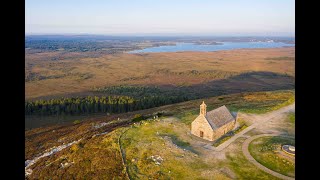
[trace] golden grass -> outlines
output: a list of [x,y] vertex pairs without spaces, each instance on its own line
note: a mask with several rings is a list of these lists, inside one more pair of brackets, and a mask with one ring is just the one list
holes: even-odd
[[[215,169],[215,162],[206,163],[202,157],[189,150],[183,150],[186,149],[191,148],[191,146],[182,135],[186,131],[188,131],[187,127],[179,122],[175,121],[166,123],[161,121],[159,122],[148,122],[141,125],[137,125],[126,132],[126,133],[123,137],[123,141],[129,168],[129,175],[135,179],[203,179],[211,179],[204,173],[209,171],[213,175],[222,179],[228,179],[226,175]],[[163,160],[160,164],[156,164],[156,162],[152,160],[152,156],[160,156]]]
[[[67,57],[68,59],[52,61],[47,58],[57,55],[54,53],[48,53],[26,54],[26,73],[31,72],[46,77],[59,74],[58,78],[35,81],[30,81],[25,83],[25,94],[27,99],[51,95],[62,95],[68,93],[73,93],[86,91],[90,91],[93,87],[114,86],[124,84],[126,85],[131,84],[148,85],[146,84],[161,85],[191,85],[205,83],[212,80],[222,78],[219,76],[202,73],[213,70],[230,73],[238,73],[252,71],[268,71],[276,73],[285,73],[292,76],[295,74],[294,69],[295,65],[294,60],[271,60],[265,58],[290,57],[294,57],[295,48],[276,48],[272,49],[246,49],[226,51],[208,52],[158,53],[153,53],[141,55],[137,54],[122,54],[106,55],[96,58],[85,58],[81,57],[77,58]],[[200,75],[190,74],[185,73],[194,70],[200,72]],[[90,79],[85,79],[78,77],[82,75],[92,75]]]

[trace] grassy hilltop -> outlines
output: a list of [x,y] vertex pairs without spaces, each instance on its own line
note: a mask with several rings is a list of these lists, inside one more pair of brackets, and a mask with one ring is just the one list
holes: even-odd
[[[37,128],[26,132],[26,159],[30,159],[34,156],[53,146],[58,146],[65,142],[71,142],[82,138],[80,142],[51,156],[40,159],[36,164],[32,166],[33,172],[29,178],[44,178],[48,177],[63,178],[91,178],[99,176],[107,178],[111,176],[118,179],[126,179],[126,165],[128,174],[133,179],[180,179],[207,179],[212,176],[222,179],[231,179],[238,178],[242,179],[253,178],[278,179],[258,169],[244,158],[241,152],[241,145],[244,139],[239,137],[224,153],[208,155],[200,145],[201,141],[189,135],[190,123],[198,113],[198,107],[202,99],[191,101],[123,114],[84,121],[75,124],[50,126],[45,128]],[[220,106],[224,104],[233,111],[252,112],[263,113],[278,109],[294,102],[294,91],[288,90],[286,91],[260,92],[233,94],[205,99],[209,110]],[[142,120],[152,118],[152,113],[163,113],[159,120]],[[103,123],[109,124],[98,129],[92,128]],[[292,120],[286,120],[286,126],[292,127]],[[144,118],[135,121],[137,114],[141,114]],[[125,167],[122,163],[121,156],[125,158]],[[108,133],[101,135],[96,135],[104,132]]]

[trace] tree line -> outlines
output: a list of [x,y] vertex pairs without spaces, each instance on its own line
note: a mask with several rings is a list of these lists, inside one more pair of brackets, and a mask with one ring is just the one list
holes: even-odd
[[155,96],[145,97],[137,99],[127,96],[100,96],[102,97],[94,96],[81,97],[63,98],[45,100],[25,101],[25,114],[28,115],[75,115],[95,113],[122,113],[139,110],[151,108],[160,106],[168,104],[176,103],[189,100],[188,96]]

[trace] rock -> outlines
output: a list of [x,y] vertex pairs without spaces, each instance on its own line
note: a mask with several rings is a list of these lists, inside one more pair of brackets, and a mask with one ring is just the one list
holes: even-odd
[[25,163],[25,167],[31,162],[33,161],[31,160],[26,160]]
[[68,167],[75,162],[68,163],[68,162],[64,163],[60,163],[61,167],[64,168]]
[[25,176],[30,176],[28,175],[32,174],[32,169],[26,169],[25,172]]
[[105,126],[109,124],[109,123],[104,122],[93,126],[96,130],[97,129]]
[[153,156],[153,155],[149,157],[151,158],[153,162],[155,162],[156,165],[161,165],[162,161],[163,163],[163,158],[161,156],[157,155]]

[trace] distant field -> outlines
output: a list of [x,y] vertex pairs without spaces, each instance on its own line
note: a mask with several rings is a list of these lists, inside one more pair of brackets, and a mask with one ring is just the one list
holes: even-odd
[[104,94],[106,93],[94,91],[95,89],[122,85],[157,86],[163,89],[170,89],[183,90],[186,92],[205,94],[209,96],[240,92],[285,89],[290,89],[294,88],[295,47],[290,48],[258,49],[246,49],[226,51],[210,52],[188,52],[166,53],[136,54],[130,54],[122,53],[95,56],[95,52],[60,52],[55,51],[51,52],[27,53],[25,62],[26,68],[25,91],[26,99],[34,99],[67,96]]

